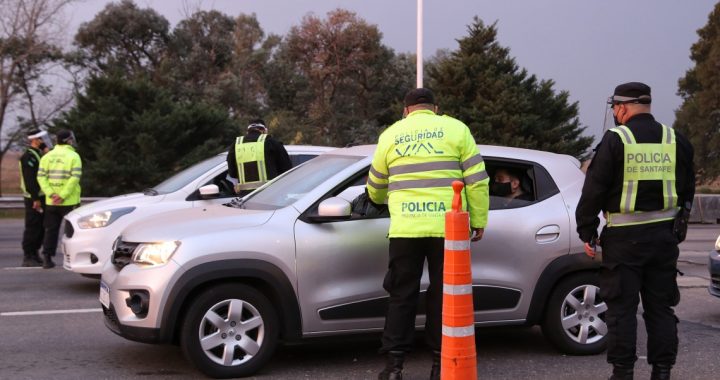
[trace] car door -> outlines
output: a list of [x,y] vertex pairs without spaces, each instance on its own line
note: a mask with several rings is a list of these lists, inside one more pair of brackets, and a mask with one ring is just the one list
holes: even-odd
[[[298,290],[303,320],[303,331],[313,333],[328,331],[382,328],[387,295],[382,286],[388,262],[388,236],[389,216],[369,218],[353,215],[352,219],[318,223],[307,222],[299,219],[295,226]],[[365,181],[364,173],[359,173],[358,177],[343,189],[333,192],[349,202],[364,191]],[[317,212],[311,208],[308,212]]]

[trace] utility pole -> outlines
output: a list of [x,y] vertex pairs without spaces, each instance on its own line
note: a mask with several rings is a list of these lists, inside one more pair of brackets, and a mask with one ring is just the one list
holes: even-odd
[[417,0],[417,34],[416,57],[416,84],[417,88],[423,88],[423,52],[422,48],[423,44],[423,0]]

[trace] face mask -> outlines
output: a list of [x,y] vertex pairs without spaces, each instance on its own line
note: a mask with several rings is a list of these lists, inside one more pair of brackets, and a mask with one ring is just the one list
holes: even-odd
[[37,148],[41,151],[44,151],[47,147],[48,146],[44,143],[40,143],[39,147]]
[[619,126],[622,125],[615,115],[613,115],[613,119],[615,126]]
[[491,194],[499,196],[504,197],[511,194],[512,192],[511,183],[509,182],[492,182],[490,190]]

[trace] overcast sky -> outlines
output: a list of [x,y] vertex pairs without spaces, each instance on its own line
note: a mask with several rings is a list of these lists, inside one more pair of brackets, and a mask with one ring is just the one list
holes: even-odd
[[[715,4],[712,0],[480,0],[424,0],[424,55],[427,59],[439,49],[457,49],[456,39],[465,37],[467,26],[476,14],[487,24],[497,21],[499,43],[509,48],[518,65],[541,78],[555,80],[555,90],[569,90],[571,100],[579,102],[581,124],[588,127],[585,134],[598,137],[602,130],[605,101],[617,84],[629,81],[643,81],[652,87],[653,112],[658,120],[671,125],[682,99],[676,95],[678,81],[693,64],[689,57],[690,46],[698,40],[696,31],[705,25]],[[183,18],[183,4],[221,11],[230,15],[255,13],[265,32],[283,35],[309,12],[322,17],[335,8],[344,8],[355,12],[369,23],[377,25],[383,34],[383,42],[397,52],[414,52],[416,44],[416,0],[216,0],[194,1],[168,0],[135,0],[140,7],[151,7],[166,17],[174,25]],[[80,23],[91,20],[110,0],[85,0],[73,6],[69,13],[72,36]]]

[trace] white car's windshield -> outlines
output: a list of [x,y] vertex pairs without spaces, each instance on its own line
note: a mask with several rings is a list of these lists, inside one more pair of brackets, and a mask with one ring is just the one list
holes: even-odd
[[190,183],[227,159],[224,155],[216,155],[189,167],[177,173],[153,188],[155,194],[166,194],[174,192],[182,188]]
[[364,158],[355,156],[320,155],[284,175],[277,178],[271,183],[247,196],[242,203],[242,208],[253,209],[278,209],[290,205],[337,173]]

